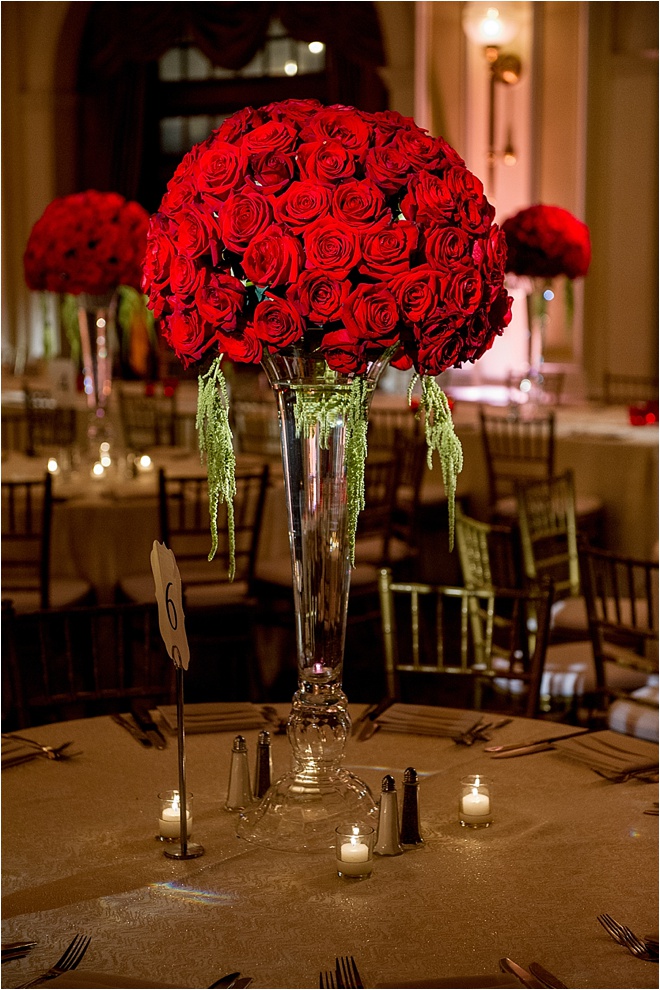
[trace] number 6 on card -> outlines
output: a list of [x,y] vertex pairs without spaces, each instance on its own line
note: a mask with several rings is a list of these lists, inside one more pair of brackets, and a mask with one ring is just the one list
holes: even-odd
[[177,668],[188,669],[190,654],[186,633],[182,601],[182,588],[180,574],[173,551],[162,544],[154,541],[150,557],[155,584],[155,592],[158,605],[160,631],[168,653]]

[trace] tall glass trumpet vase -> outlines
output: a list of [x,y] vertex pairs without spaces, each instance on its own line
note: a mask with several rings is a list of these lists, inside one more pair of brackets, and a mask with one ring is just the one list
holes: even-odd
[[113,354],[115,342],[115,321],[117,305],[117,294],[113,292],[102,296],[83,294],[79,296],[78,316],[83,370],[83,386],[89,412],[87,435],[90,452],[97,458],[100,444],[111,440],[111,431],[109,421],[109,407],[112,389]]
[[375,824],[377,807],[367,784],[343,767],[344,749],[352,725],[341,685],[351,564],[351,514],[354,510],[356,468],[359,475],[370,402],[379,377],[389,361],[389,354],[370,365],[366,374],[358,378],[329,370],[323,358],[290,347],[265,358],[262,365],[277,396],[289,528],[297,649],[298,683],[286,729],[292,752],[292,769],[272,785],[259,804],[241,813],[238,836],[261,845],[281,850],[310,851],[333,847],[336,826],[347,821]]

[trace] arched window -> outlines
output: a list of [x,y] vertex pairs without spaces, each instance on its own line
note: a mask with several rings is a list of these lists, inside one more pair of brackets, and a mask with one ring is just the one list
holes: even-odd
[[377,14],[373,3],[255,3],[92,3],[84,34],[79,74],[81,106],[77,176],[78,188],[110,188],[141,202],[150,212],[156,209],[170,177],[186,150],[216,128],[224,117],[240,109],[286,99],[316,98],[325,103],[343,103],[374,111],[387,107],[387,95],[377,70],[385,62]]

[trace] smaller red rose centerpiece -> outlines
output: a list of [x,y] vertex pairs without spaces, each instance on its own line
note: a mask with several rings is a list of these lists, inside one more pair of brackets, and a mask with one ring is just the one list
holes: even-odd
[[[144,355],[152,347],[153,323],[141,292],[142,268],[146,248],[149,214],[139,203],[127,200],[118,193],[89,190],[54,199],[33,226],[24,254],[24,272],[27,285],[31,290],[56,293],[60,298],[60,319],[69,339],[73,361],[82,360],[84,385],[90,407],[100,416],[109,396],[113,362],[112,343],[116,322],[123,334],[122,350],[139,356],[139,361],[130,360],[134,371],[144,371]],[[44,351],[47,358],[52,346],[48,309],[44,303]],[[108,334],[102,335],[101,354],[96,354],[96,318],[109,322]]]
[[[421,381],[428,443],[439,452],[450,508],[462,456],[446,398],[433,378],[447,369],[478,360],[510,322],[511,299],[504,287],[505,242],[480,183],[453,148],[395,111],[368,113],[344,105],[324,106],[315,100],[290,100],[236,113],[182,159],[150,224],[143,285],[163,335],[185,366],[200,362],[200,396],[210,399],[201,381],[219,383],[219,358],[250,363],[293,345],[323,358],[329,370],[360,379],[370,362],[386,353],[396,367],[414,368]],[[209,408],[198,417],[198,425],[221,415]],[[200,445],[210,450],[200,431]]]
[[502,228],[506,239],[507,255],[507,271],[516,275],[549,280],[562,274],[571,280],[587,275],[591,259],[591,249],[589,227],[562,207],[539,204],[526,208],[504,221]]
[[573,280],[587,275],[591,260],[591,248],[589,227],[564,208],[537,203],[520,211],[503,222],[502,231],[505,237],[507,254],[506,271],[514,276],[526,293],[529,333],[529,371],[527,376],[537,389],[538,398],[542,395],[544,355],[549,318],[548,303],[553,299],[552,280],[564,276],[564,297],[567,326],[572,324],[574,306]]
[[138,202],[128,201],[118,193],[89,190],[53,200],[33,226],[24,255],[24,270],[26,282],[30,289],[77,295],[83,293],[98,296],[112,292],[120,285],[130,286],[137,290],[141,288],[142,266],[145,252],[149,215]]

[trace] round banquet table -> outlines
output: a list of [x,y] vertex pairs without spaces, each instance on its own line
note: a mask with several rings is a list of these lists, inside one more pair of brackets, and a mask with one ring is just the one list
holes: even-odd
[[[30,938],[39,943],[27,958],[3,966],[4,987],[17,986],[50,965],[77,931],[93,938],[78,972],[114,973],[182,988],[208,986],[223,973],[239,969],[262,988],[304,988],[318,986],[319,970],[333,968],[336,955],[354,954],[366,986],[419,986],[418,980],[484,976],[471,986],[494,986],[485,977],[498,972],[498,960],[506,955],[526,965],[536,959],[574,988],[657,987],[658,966],[637,960],[609,938],[595,918],[605,911],[643,935],[657,927],[657,817],[643,814],[658,797],[657,786],[633,781],[615,785],[553,750],[501,761],[490,758],[480,742],[469,748],[446,739],[381,731],[364,743],[350,739],[346,762],[378,792],[384,773],[395,775],[401,808],[403,770],[414,765],[420,776],[421,824],[426,843],[397,857],[377,857],[372,877],[360,882],[338,878],[333,853],[276,853],[235,837],[236,814],[224,810],[234,732],[186,735],[188,789],[195,795],[193,840],[204,844],[205,856],[178,862],[166,858],[157,839],[157,792],[177,786],[177,752],[174,737],[165,750],[146,749],[107,717],[32,728],[27,735],[53,745],[72,739],[82,754],[61,764],[39,758],[3,771],[3,941]],[[475,771],[492,777],[494,825],[481,831],[461,828],[457,820],[459,778]],[[570,728],[518,718],[497,732],[497,742],[528,741]],[[289,749],[285,736],[272,736],[275,774],[287,769]],[[253,766],[257,729],[244,732]]]

